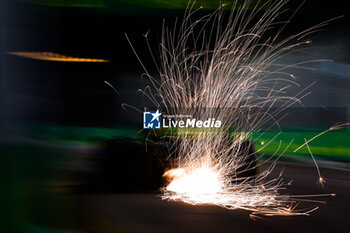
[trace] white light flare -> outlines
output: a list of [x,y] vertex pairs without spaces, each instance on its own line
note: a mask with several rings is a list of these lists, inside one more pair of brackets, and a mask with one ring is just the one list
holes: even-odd
[[163,174],[166,176],[173,179],[170,184],[166,188],[166,190],[177,193],[180,193],[187,196],[193,200],[199,203],[208,203],[212,201],[211,199],[219,193],[223,191],[224,183],[220,178],[219,174],[212,168],[207,166],[203,166],[195,169],[189,170],[181,169],[175,169],[173,173],[171,169],[168,173]]

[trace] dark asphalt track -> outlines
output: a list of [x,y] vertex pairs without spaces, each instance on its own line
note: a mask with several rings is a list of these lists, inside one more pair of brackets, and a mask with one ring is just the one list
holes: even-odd
[[327,183],[324,188],[316,184],[317,174],[315,167],[304,166],[291,164],[280,164],[275,170],[276,174],[285,166],[284,176],[287,181],[293,178],[293,185],[288,189],[288,193],[299,194],[336,193],[336,197],[313,198],[317,200],[327,201],[327,204],[319,204],[309,203],[309,206],[318,205],[319,209],[307,216],[283,217],[265,217],[255,220],[249,218],[249,212],[242,210],[233,211],[213,206],[192,206],[184,203],[163,201],[157,196],[157,192],[141,193],[101,194],[84,194],[76,197],[79,202],[79,215],[82,215],[81,220],[86,232],[120,232],[153,233],[214,232],[224,233],[229,232],[241,233],[246,232],[264,232],[268,233],[277,232],[281,233],[298,232],[314,232],[343,233],[350,232],[350,171],[331,169],[320,169]]

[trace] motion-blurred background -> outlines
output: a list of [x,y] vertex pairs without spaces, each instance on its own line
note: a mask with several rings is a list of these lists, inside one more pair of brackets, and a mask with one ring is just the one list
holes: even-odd
[[[126,39],[126,32],[144,64],[152,72],[156,71],[144,37],[146,33],[155,52],[160,39],[163,19],[171,25],[177,17],[182,16],[187,4],[187,0],[1,0],[1,20],[0,151],[1,189],[1,232],[173,232],[184,231],[199,232],[254,231],[258,229],[262,232],[293,232],[291,221],[301,221],[305,225],[309,220],[290,220],[280,223],[251,223],[245,212],[237,214],[209,207],[197,208],[189,212],[186,205],[162,203],[155,192],[162,185],[161,175],[164,167],[159,158],[164,156],[166,149],[158,146],[145,152],[145,135],[142,131],[142,115],[129,107],[127,112],[120,106],[125,103],[140,109],[150,103],[136,91],[150,83],[141,77],[143,70]],[[350,131],[346,129],[329,132],[309,144],[320,166],[326,172],[325,179],[333,189],[324,190],[315,184],[317,173],[306,148],[293,152],[306,138],[310,138],[339,122],[347,122],[350,114],[350,25],[349,10],[343,1],[307,0],[297,12],[282,34],[282,38],[299,32],[321,22],[340,16],[344,16],[331,22],[320,30],[304,37],[312,42],[305,52],[297,53],[284,57],[284,63],[289,64],[305,60],[325,59],[310,63],[307,69],[295,69],[293,73],[301,87],[293,87],[290,93],[296,93],[308,86],[312,93],[303,99],[304,106],[298,105],[283,122],[282,132],[277,139],[261,152],[267,155],[274,153],[281,139],[284,147],[295,138],[282,161],[301,182],[296,190],[315,192],[344,192],[328,212],[309,221],[318,221],[332,217],[332,224],[318,226],[308,225],[303,229],[309,232],[335,229],[339,232],[350,232],[349,227],[344,220],[350,214],[345,209],[350,207],[347,198],[349,192]],[[202,6],[204,14],[214,9],[220,4],[215,0],[198,0],[195,6]],[[259,148],[276,135],[278,131],[271,130],[255,141],[255,147]],[[287,4],[287,16],[292,14],[302,2],[294,0]],[[114,86],[116,93],[105,81]]]

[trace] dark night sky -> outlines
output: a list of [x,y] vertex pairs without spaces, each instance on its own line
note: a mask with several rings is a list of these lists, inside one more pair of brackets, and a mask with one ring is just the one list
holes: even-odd
[[[1,105],[3,109],[1,116],[4,123],[12,120],[42,122],[75,125],[102,126],[123,126],[134,123],[139,116],[134,112],[126,112],[121,109],[121,103],[127,103],[140,107],[148,103],[136,92],[138,88],[145,86],[147,80],[141,80],[142,69],[123,34],[127,33],[145,65],[151,70],[155,69],[147,50],[147,46],[142,35],[150,30],[149,38],[155,51],[159,40],[163,17],[168,22],[172,22],[174,18],[183,14],[182,10],[173,10],[142,8],[127,5],[127,11],[118,10],[118,6],[114,5],[109,9],[87,8],[73,8],[42,6],[8,0],[2,2],[2,22],[1,26],[2,36],[2,100]],[[291,35],[325,20],[344,15],[344,17],[333,21],[320,33],[315,34],[313,51],[319,56],[333,59],[340,63],[350,63],[349,46],[350,33],[348,29],[350,24],[349,11],[342,1],[306,1],[302,7],[296,14],[282,36]],[[350,95],[340,96],[350,84],[350,78],[340,79],[327,76],[317,83],[322,86],[314,87],[315,96],[305,101],[311,106],[319,104],[315,99],[324,101],[325,105],[332,107],[343,107],[347,105],[346,99]],[[49,51],[79,57],[88,57],[109,59],[111,63],[63,63],[31,60],[6,54],[5,51]],[[304,73],[306,77],[301,83],[307,85],[315,75]],[[121,95],[116,95],[111,88],[104,83],[105,80],[113,84]],[[291,8],[298,5],[297,1],[292,1]],[[331,88],[335,88],[339,95],[335,95]],[[290,15],[291,11],[285,14]]]

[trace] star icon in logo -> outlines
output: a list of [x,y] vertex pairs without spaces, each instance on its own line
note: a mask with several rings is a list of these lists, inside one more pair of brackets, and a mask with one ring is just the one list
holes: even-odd
[[159,120],[159,116],[161,116],[161,112],[160,114],[158,109],[156,112],[151,114],[153,117],[151,120],[152,123],[155,119]]

